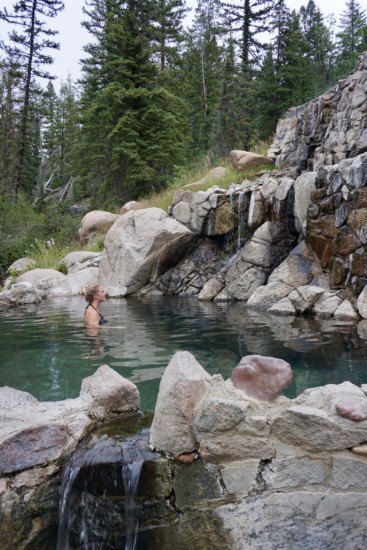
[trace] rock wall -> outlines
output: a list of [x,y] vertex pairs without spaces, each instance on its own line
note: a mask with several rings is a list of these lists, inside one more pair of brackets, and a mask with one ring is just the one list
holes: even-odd
[[[106,288],[109,296],[143,295],[148,293],[178,295],[196,295],[199,299],[219,301],[244,300],[252,308],[285,314],[313,313],[320,316],[353,319],[367,316],[367,294],[361,294],[367,284],[367,107],[367,54],[359,58],[354,72],[330,91],[316,99],[287,113],[286,118],[279,121],[276,137],[269,153],[281,169],[264,172],[254,181],[244,180],[225,189],[216,186],[208,190],[195,192],[184,189],[177,191],[168,214],[157,208],[129,210],[116,218],[108,218],[108,225],[116,219],[106,236],[104,254],[72,269],[66,276],[57,272],[47,274],[34,270],[21,275],[12,289],[0,293],[0,307],[37,302],[45,297],[75,294],[82,285],[97,280]],[[233,159],[244,158],[246,152],[232,151]],[[314,286],[324,289],[321,294]]]
[[83,380],[80,397],[59,402],[40,402],[28,393],[5,387],[0,387],[0,548],[4,550],[50,548],[43,541],[56,536],[54,531],[57,526],[60,491],[60,470],[84,436],[96,426],[97,421],[108,420],[123,412],[136,411],[139,407],[140,396],[137,387],[104,364],[93,375]]
[[305,104],[289,110],[284,119],[279,120],[274,141],[268,152],[268,156],[276,161],[277,167],[285,164],[296,166],[300,170],[314,170],[323,165],[330,165],[337,164],[342,160],[355,157],[367,151],[367,53],[359,57],[354,70],[346,79],[339,81],[335,87],[321,96]]
[[335,165],[319,167],[315,184],[316,188],[312,194],[312,203],[309,208],[308,213],[306,236],[306,241],[315,252],[319,259],[322,268],[330,274],[330,284],[332,288],[349,287],[357,297],[367,283],[367,153],[365,153],[353,158],[344,160]]
[[[225,382],[218,374],[210,377],[188,352],[178,352],[162,376],[156,410],[151,430],[151,443],[157,450],[176,456],[180,461],[184,457],[199,457],[212,467],[220,480],[225,495],[234,499],[231,504],[218,503],[216,514],[220,517],[233,539],[233,548],[254,550],[280,548],[284,550],[307,548],[363,548],[367,540],[367,445],[367,386],[359,388],[348,382],[307,390],[293,400],[280,396],[270,401],[259,400],[236,388],[230,379]],[[188,393],[185,389],[195,386],[190,402],[180,397]]]

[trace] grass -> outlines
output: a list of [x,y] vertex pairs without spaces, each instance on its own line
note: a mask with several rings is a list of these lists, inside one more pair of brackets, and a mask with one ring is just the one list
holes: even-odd
[[[252,180],[256,179],[258,173],[264,170],[271,170],[272,166],[266,165],[262,165],[238,172],[230,165],[228,160],[216,163],[216,166],[224,166],[227,170],[226,175],[220,179],[216,178],[210,179],[206,177],[212,166],[209,158],[205,158],[198,164],[182,172],[170,186],[162,191],[140,200],[141,205],[146,208],[153,207],[158,207],[167,211],[172,203],[175,193],[180,189],[185,188],[186,190],[195,192],[208,189],[214,186],[218,186],[223,189],[227,189],[234,183],[240,183],[245,180]],[[104,235],[99,235],[94,239],[93,244],[89,243],[83,244],[77,239],[71,241],[66,244],[62,244],[52,239],[48,241],[35,239],[27,251],[27,256],[31,257],[35,262],[37,268],[51,269],[55,269],[65,273],[66,269],[62,262],[62,258],[72,251],[78,250],[99,251],[103,250]],[[269,144],[261,143],[252,151],[258,154],[266,155]]]
[[175,194],[177,190],[184,188],[188,191],[204,191],[214,186],[218,186],[224,189],[228,189],[234,182],[238,184],[245,180],[255,180],[259,172],[266,170],[271,170],[272,166],[268,164],[261,165],[245,170],[239,172],[226,162],[217,165],[227,168],[227,173],[223,178],[217,179],[218,178],[209,179],[205,178],[211,167],[200,167],[193,170],[189,170],[181,176],[170,186],[161,192],[155,193],[148,197],[139,201],[145,208],[152,207],[159,207],[167,212],[172,202]]
[[103,250],[103,238],[100,236],[93,245],[89,244],[84,245],[78,240],[74,240],[67,244],[61,244],[56,242],[52,239],[43,241],[36,239],[34,241],[26,252],[27,256],[34,260],[36,265],[32,268],[54,269],[66,273],[67,269],[62,260],[66,255],[73,251],[80,251],[84,250],[96,252]]

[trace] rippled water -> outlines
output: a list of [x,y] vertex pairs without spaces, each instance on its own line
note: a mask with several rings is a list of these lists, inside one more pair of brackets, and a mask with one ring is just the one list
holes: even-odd
[[110,299],[101,306],[101,312],[110,321],[93,334],[88,334],[83,323],[84,301],[79,297],[54,300],[20,310],[3,312],[0,319],[0,385],[6,385],[30,392],[41,400],[57,400],[78,396],[82,379],[92,374],[100,365],[105,363],[138,385],[142,399],[141,410],[154,410],[160,378],[172,355],[178,350],[190,351],[210,374],[220,373],[227,379],[243,355],[258,354],[283,358],[291,364],[294,374],[294,380],[284,393],[292,398],[308,387],[348,380],[359,385],[367,382],[366,344],[367,340],[367,321],[352,323],[272,316],[248,311],[243,303],[223,304],[203,303],[194,298],[166,297],[151,297],[143,299]]

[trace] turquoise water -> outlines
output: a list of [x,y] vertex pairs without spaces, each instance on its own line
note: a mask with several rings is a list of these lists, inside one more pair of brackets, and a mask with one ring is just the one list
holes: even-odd
[[101,327],[96,335],[87,333],[83,323],[84,301],[78,297],[51,300],[36,306],[2,312],[0,319],[0,384],[30,392],[40,400],[58,400],[78,396],[82,379],[92,374],[102,364],[107,364],[137,385],[141,394],[141,410],[154,410],[160,377],[176,350],[190,351],[210,374],[221,373],[226,380],[242,356],[250,354],[258,354],[279,357],[291,363],[294,375],[293,382],[284,393],[293,398],[307,388],[347,380],[359,385],[367,382],[367,321],[356,323],[344,323],[334,321],[279,317],[251,312],[241,303],[225,304],[201,303],[196,298],[164,297],[111,299],[101,305],[101,312],[110,322]]

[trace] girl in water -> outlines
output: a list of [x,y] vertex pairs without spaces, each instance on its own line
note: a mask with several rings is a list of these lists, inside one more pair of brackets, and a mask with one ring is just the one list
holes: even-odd
[[88,303],[84,313],[84,321],[87,327],[97,327],[106,323],[108,321],[100,314],[98,310],[101,303],[106,300],[106,291],[97,283],[95,284],[90,284],[85,286],[80,289],[80,294],[83,295]]

